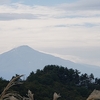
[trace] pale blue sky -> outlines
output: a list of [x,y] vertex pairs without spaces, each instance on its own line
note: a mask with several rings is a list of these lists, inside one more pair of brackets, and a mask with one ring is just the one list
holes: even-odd
[[58,56],[65,59],[70,60],[74,62],[81,63],[91,64],[100,66],[100,0],[0,0],[0,48],[0,53],[2,53],[12,49],[12,48],[17,47],[21,45],[27,45],[37,50],[52,54],[53,55]]
[[78,0],[48,0],[50,1],[46,0],[10,0],[10,4],[12,1],[12,3],[16,3],[20,2],[27,5],[40,5],[47,6],[51,6],[63,3],[72,3]]
[[68,2],[69,3],[74,1],[76,0],[69,0],[71,1],[67,0],[49,0],[51,1],[45,0],[23,0],[23,3],[31,5],[47,5],[45,6],[51,5],[55,5],[63,3],[67,3]]

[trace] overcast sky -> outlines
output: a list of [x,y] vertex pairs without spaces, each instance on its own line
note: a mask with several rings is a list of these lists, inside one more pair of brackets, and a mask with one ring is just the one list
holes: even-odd
[[53,55],[58,56],[65,59],[70,60],[74,62],[81,63],[91,64],[100,66],[100,0],[0,0],[0,54],[1,54],[16,47],[23,45],[27,45],[31,47],[36,50],[41,51],[52,54]]

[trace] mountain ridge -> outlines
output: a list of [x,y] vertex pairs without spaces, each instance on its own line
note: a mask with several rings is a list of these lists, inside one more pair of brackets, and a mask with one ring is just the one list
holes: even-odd
[[[82,73],[86,73],[88,74],[92,73],[97,77],[99,77],[100,74],[99,74],[98,70],[100,70],[100,68],[95,66],[82,64],[75,63],[71,61],[62,59],[63,58],[56,57],[49,54],[44,53],[33,49],[30,47],[26,45],[22,45],[24,46],[20,46],[16,48],[12,49],[11,50],[6,52],[2,54],[0,54],[0,66],[1,68],[0,73],[0,77],[3,77],[5,79],[10,79],[13,75],[18,74],[25,74],[27,78],[27,76],[31,73],[30,72],[34,71],[34,72],[38,69],[42,69],[47,65],[57,65],[69,68],[77,69],[78,70]],[[87,70],[88,69],[90,70]]]

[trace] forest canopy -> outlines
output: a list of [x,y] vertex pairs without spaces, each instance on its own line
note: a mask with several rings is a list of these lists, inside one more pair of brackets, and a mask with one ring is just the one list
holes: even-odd
[[[92,72],[89,76],[87,73],[82,74],[76,69],[69,69],[66,67],[55,65],[46,65],[42,70],[38,69],[37,70],[36,72],[30,72],[29,76],[24,80],[21,79],[19,80],[23,82],[23,84],[19,85],[16,86],[11,88],[11,90],[15,90],[19,92],[22,96],[25,96],[27,92],[27,90],[30,90],[35,94],[34,97],[35,100],[52,100],[53,93],[56,92],[61,94],[61,98],[58,99],[65,100],[73,100],[71,99],[78,100],[86,100],[86,99],[89,95],[94,89],[100,89],[100,79],[98,78],[94,78],[94,76]],[[10,81],[4,80],[1,76],[0,81],[0,93],[2,92],[4,88],[8,83]]]

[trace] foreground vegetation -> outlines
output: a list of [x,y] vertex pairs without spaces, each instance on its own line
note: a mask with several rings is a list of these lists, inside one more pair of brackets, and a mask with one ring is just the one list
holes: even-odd
[[[17,91],[22,97],[26,96],[27,91],[30,90],[34,93],[34,99],[37,100],[52,100],[53,93],[56,92],[61,94],[61,98],[58,99],[63,100],[86,100],[86,99],[89,95],[94,89],[100,90],[100,79],[96,78],[93,77],[95,76],[91,73],[89,76],[87,73],[81,74],[78,70],[74,69],[69,69],[66,67],[54,65],[46,65],[43,70],[40,70],[38,69],[35,74],[33,71],[32,71],[28,77],[24,80],[20,79],[19,81],[20,81],[24,84],[16,85],[15,86],[10,88],[10,91],[15,90],[13,91]],[[4,87],[10,82],[2,78],[0,78],[0,95],[4,89]],[[16,75],[17,77],[17,74]]]

